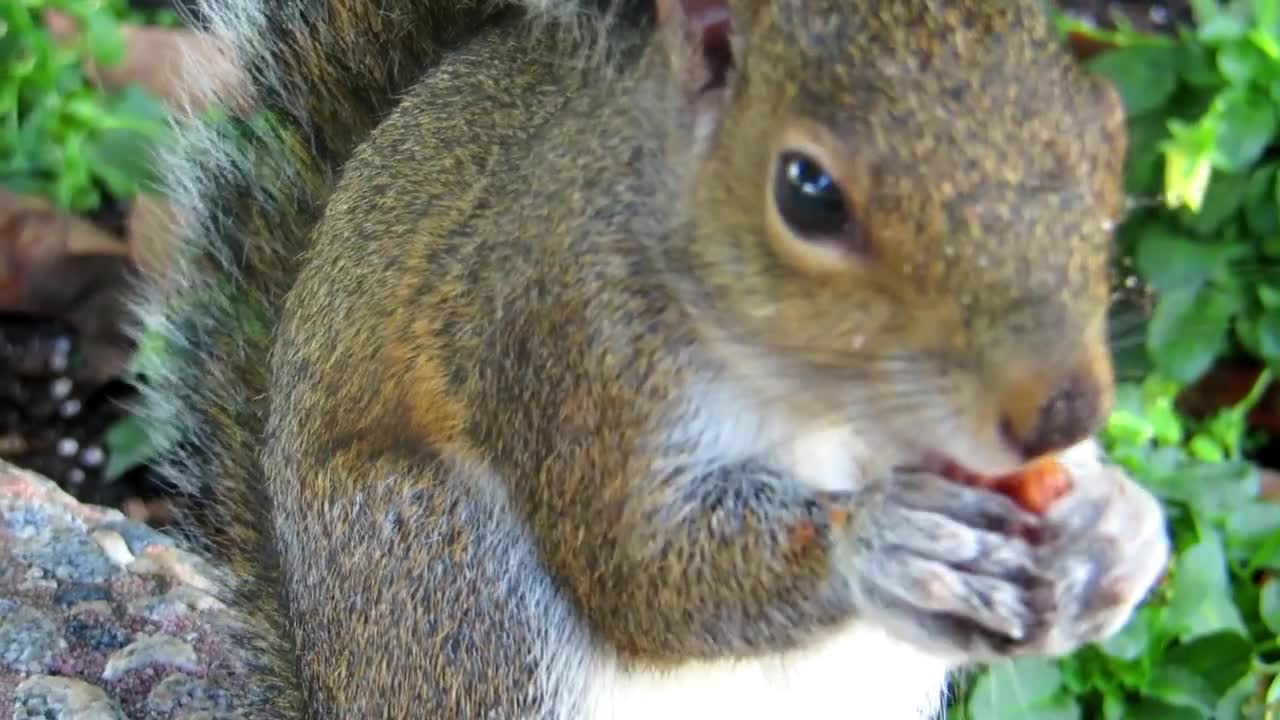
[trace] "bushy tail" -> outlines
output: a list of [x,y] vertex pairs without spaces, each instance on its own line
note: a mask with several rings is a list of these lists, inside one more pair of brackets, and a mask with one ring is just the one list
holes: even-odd
[[163,469],[172,483],[202,499],[196,513],[212,532],[209,546],[230,569],[231,602],[239,607],[241,641],[251,648],[263,709],[251,717],[303,717],[302,702],[292,670],[293,644],[270,519],[270,503],[259,464],[268,404],[268,357],[281,299],[294,282],[299,263],[344,163],[404,92],[441,52],[493,21],[499,13],[518,12],[576,22],[582,11],[604,9],[596,0],[452,0],[202,0],[199,15],[214,37],[228,42],[244,82],[224,90],[223,105],[250,109],[227,117],[186,121],[178,130],[178,141],[167,168],[168,192],[185,224],[177,230],[182,246],[176,272],[148,290],[139,304],[144,342],[158,340],[163,359],[159,372],[150,376],[142,412],[151,427],[173,441]]

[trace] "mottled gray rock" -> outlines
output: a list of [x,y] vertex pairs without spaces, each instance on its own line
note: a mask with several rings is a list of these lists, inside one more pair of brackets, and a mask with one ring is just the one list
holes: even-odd
[[0,664],[17,672],[34,673],[45,672],[51,668],[55,655],[67,646],[60,633],[58,626],[45,615],[35,609],[19,605],[0,617]]
[[83,602],[102,601],[108,601],[112,600],[110,591],[105,585],[84,583],[63,583],[53,595],[53,602],[60,607],[67,608]]
[[129,565],[136,557],[129,548],[124,538],[116,532],[99,528],[93,531],[90,537],[97,543],[107,557],[118,566],[123,567]]
[[136,556],[141,554],[149,547],[155,546],[176,547],[174,539],[142,523],[132,520],[122,520],[104,523],[99,527],[103,529],[113,531],[121,535],[125,541],[130,552]]
[[95,652],[113,652],[130,645],[132,634],[127,629],[121,626],[111,616],[78,615],[66,619],[64,626],[64,633],[68,642]]
[[146,636],[115,652],[109,657],[102,675],[103,679],[109,681],[119,680],[124,674],[135,670],[156,666],[170,666],[189,671],[198,670],[198,663],[195,651],[189,644],[171,636],[156,635]]
[[227,713],[231,711],[230,696],[223,690],[210,686],[207,682],[182,673],[175,673],[156,685],[148,696],[147,703],[149,709],[166,714],[182,711],[185,718],[199,713]]
[[101,689],[83,681],[71,678],[37,675],[29,678],[20,684],[15,693],[13,720],[128,720],[118,705]]
[[188,616],[197,611],[206,611],[223,609],[223,605],[209,594],[187,586],[178,586],[161,596],[142,598],[130,605],[129,613],[160,622],[170,621]]
[[218,600],[217,570],[177,539],[127,519],[117,511],[78,503],[48,480],[0,462],[0,716],[32,720],[230,720],[250,716],[259,693],[224,633],[229,612]]
[[14,552],[18,560],[40,569],[56,580],[81,583],[106,581],[123,573],[123,569],[111,561],[98,544],[85,535],[70,535],[62,538],[60,542],[47,542],[35,543],[28,540]]

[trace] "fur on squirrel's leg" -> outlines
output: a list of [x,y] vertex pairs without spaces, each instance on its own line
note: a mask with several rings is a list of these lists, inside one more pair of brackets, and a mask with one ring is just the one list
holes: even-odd
[[1170,555],[1162,514],[1154,497],[1118,470],[1095,462],[1073,467],[1073,489],[1042,518],[1031,515],[1003,495],[924,473],[899,475],[873,489],[875,511],[866,513],[872,525],[863,529],[867,545],[858,563],[855,585],[865,607],[878,608],[877,616],[897,633],[963,663],[1020,655],[1062,655],[1114,633],[1128,618],[1155,582]]
[[[860,516],[856,493],[816,491],[771,464],[753,460],[667,479],[661,491],[634,498],[627,516],[643,521],[611,523],[585,531],[588,537],[607,538],[599,545],[613,549],[589,575],[613,592],[595,595],[585,614],[595,636],[603,641],[587,695],[588,716],[618,720],[723,716],[750,718],[830,716],[834,708],[847,708],[847,717],[873,716],[887,720],[926,720],[939,711],[947,668],[945,661],[899,640],[856,614],[848,576],[844,573],[860,540],[854,526]],[[576,536],[576,526],[565,521],[555,531]]]
[[853,494],[814,492],[803,487],[783,471],[761,460],[748,460],[707,471],[678,469],[665,478],[627,484],[644,490],[629,497],[618,518],[568,517],[551,531],[557,535],[548,545],[563,548],[565,536],[604,537],[608,552],[594,552],[592,572],[582,574],[614,589],[612,593],[591,593],[587,587],[574,588],[588,622],[621,656],[659,665],[678,665],[685,661],[756,657],[805,645],[853,618],[853,596],[841,569],[853,548],[847,528],[854,519]]
[[314,482],[305,486],[276,483],[275,508],[280,545],[289,574],[285,581],[291,619],[308,630],[296,636],[297,657],[277,659],[284,668],[295,664],[310,707],[322,718],[510,718],[524,720],[588,720],[580,711],[592,651],[590,636],[542,566],[527,531],[516,521],[498,482],[483,470],[448,459],[411,462],[342,451],[325,463],[278,466],[282,471],[308,475]]

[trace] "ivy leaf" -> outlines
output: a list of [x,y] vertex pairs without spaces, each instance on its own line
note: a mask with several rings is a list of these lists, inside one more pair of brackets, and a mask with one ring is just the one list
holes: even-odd
[[1225,44],[1217,52],[1217,65],[1222,75],[1231,85],[1246,88],[1259,79],[1269,74],[1269,69],[1273,62],[1257,45],[1248,40],[1242,38],[1237,41]]
[[1130,706],[1127,720],[1209,720],[1210,716],[1194,708],[1174,705],[1170,705],[1153,698],[1146,698]]
[[1101,651],[1109,657],[1127,661],[1135,660],[1142,656],[1151,641],[1151,635],[1146,615],[1140,611],[1115,634],[1103,641],[1100,645]]
[[109,14],[101,12],[88,12],[83,17],[85,35],[90,52],[97,61],[105,65],[117,65],[124,57],[124,41],[118,25],[114,19]]
[[1175,646],[1165,653],[1162,662],[1167,667],[1177,667],[1194,674],[1208,684],[1215,696],[1225,694],[1249,673],[1253,657],[1253,648],[1247,637],[1232,631],[1221,631],[1199,637],[1191,641]]
[[1247,248],[1242,245],[1210,243],[1195,240],[1159,225],[1154,225],[1138,236],[1135,257],[1138,271],[1152,288],[1162,293],[1180,290],[1197,290],[1235,258],[1247,253]]
[[1277,114],[1271,101],[1244,92],[1230,94],[1224,101],[1218,118],[1217,157],[1219,167],[1233,172],[1246,169],[1256,162],[1271,142],[1277,128]]
[[[1200,236],[1215,236],[1224,223],[1233,217],[1245,201],[1248,182],[1248,176],[1242,173],[1230,172],[1214,172],[1211,177],[1200,204],[1198,211],[1192,212],[1184,208],[1180,215],[1180,222]],[[1210,249],[1222,252],[1223,246],[1198,242],[1202,249]],[[1235,248],[1228,244],[1225,248]]]
[[1223,695],[1216,707],[1214,717],[1223,719],[1244,717],[1242,710],[1243,705],[1251,699],[1256,692],[1257,682],[1250,674],[1246,673],[1239,681]]
[[1184,642],[1223,631],[1232,631],[1241,635],[1247,635],[1245,623],[1231,596],[1226,559],[1221,539],[1215,532],[1206,532],[1202,540],[1182,553],[1175,561],[1176,573],[1167,618]]
[[1147,455],[1143,476],[1148,487],[1164,500],[1182,503],[1195,509],[1198,515],[1218,521],[1233,516],[1238,508],[1252,502],[1258,487],[1258,476],[1253,465],[1245,461],[1197,462],[1188,459],[1188,453],[1178,446]]
[[[969,713],[974,720],[1038,720],[1043,717],[1073,719],[1079,717],[1077,707],[1074,715],[1061,714],[1071,710],[1058,707],[1057,695],[1063,684],[1061,671],[1054,662],[1040,659],[1028,659],[1000,663],[989,667],[974,684],[968,702]],[[1047,709],[1051,714],[1045,715]]]
[[1272,361],[1280,360],[1280,310],[1273,310],[1264,313],[1260,316],[1256,327],[1258,346],[1258,351],[1265,360]]
[[1244,206],[1247,229],[1253,234],[1264,235],[1280,233],[1280,207],[1277,203],[1275,192],[1277,169],[1275,164],[1269,163],[1254,169],[1251,173],[1245,190]]
[[1259,608],[1260,616],[1266,626],[1273,634],[1280,635],[1280,579],[1272,577],[1267,580],[1260,593]]
[[1178,77],[1177,67],[1178,59],[1176,50],[1168,46],[1141,45],[1122,48],[1106,52],[1093,59],[1089,64],[1091,69],[1112,81],[1120,94],[1129,115],[1138,116],[1155,109],[1164,104],[1176,89]]
[[140,132],[123,129],[109,129],[96,134],[92,142],[85,147],[85,155],[95,177],[104,183],[112,194],[118,197],[129,197],[154,181],[154,164],[153,143],[149,137]]
[[1174,666],[1157,667],[1154,674],[1143,690],[1143,694],[1171,705],[1195,709],[1208,718],[1213,713],[1218,697],[1214,690],[1204,678],[1187,669]]
[[130,470],[154,456],[156,448],[155,438],[147,432],[139,420],[133,417],[128,417],[112,425],[103,438],[108,450],[108,462],[103,474],[110,481],[115,481]]
[[1160,371],[1180,382],[1189,383],[1199,378],[1226,348],[1231,319],[1240,306],[1239,298],[1215,288],[1191,289],[1180,288],[1165,292],[1158,298],[1148,327],[1147,346]]
[[1225,519],[1225,533],[1229,545],[1244,544],[1255,544],[1280,533],[1280,506],[1270,502],[1249,501],[1234,507]]

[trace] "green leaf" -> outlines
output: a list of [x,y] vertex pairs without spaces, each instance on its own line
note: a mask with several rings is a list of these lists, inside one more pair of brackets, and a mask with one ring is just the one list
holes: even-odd
[[[1183,209],[1179,218],[1182,225],[1192,230],[1198,235],[1218,239],[1217,235],[1225,222],[1234,217],[1245,201],[1248,183],[1248,175],[1226,171],[1219,171],[1212,174],[1198,210],[1194,212]],[[1220,245],[1201,242],[1201,245],[1221,250]]]
[[1257,682],[1251,675],[1246,674],[1222,696],[1215,710],[1214,717],[1224,720],[1244,717],[1242,710],[1244,704],[1251,699],[1256,691]]
[[1220,8],[1217,0],[1192,0],[1191,5],[1196,14],[1197,23],[1197,35],[1200,40],[1209,45],[1221,45],[1244,37],[1249,29],[1247,20],[1241,13],[1228,11]]
[[1147,346],[1160,371],[1181,382],[1189,383],[1199,378],[1226,348],[1231,319],[1240,306],[1240,300],[1223,291],[1207,287],[1199,290],[1182,288],[1165,292],[1158,298],[1148,327]]
[[1256,328],[1258,340],[1258,350],[1264,359],[1271,361],[1280,360],[1280,310],[1273,310],[1264,313],[1258,320]]
[[1263,49],[1249,39],[1225,44],[1217,53],[1217,66],[1223,77],[1232,85],[1245,89],[1254,83],[1274,75],[1274,62]]
[[1129,713],[1126,717],[1131,720],[1210,720],[1210,716],[1194,708],[1170,705],[1153,698],[1145,698],[1130,706]]
[[1173,48],[1165,46],[1134,46],[1105,52],[1089,62],[1091,69],[1112,81],[1122,98],[1129,115],[1137,116],[1160,107],[1173,93],[1177,86],[1178,72],[1178,54]]
[[1255,163],[1272,141],[1277,127],[1277,116],[1273,104],[1267,99],[1242,92],[1229,95],[1224,101],[1218,117],[1217,155],[1218,167],[1232,171],[1238,171],[1246,169]]
[[154,182],[154,151],[151,139],[142,133],[130,130],[114,129],[98,133],[93,142],[86,147],[85,155],[94,176],[103,183],[114,196],[121,198],[129,198]]
[[1280,505],[1268,502],[1254,502],[1243,503],[1232,508],[1225,520],[1225,531],[1228,544],[1253,544],[1280,533]]
[[1197,290],[1206,282],[1234,259],[1247,253],[1248,248],[1241,245],[1202,242],[1175,232],[1161,225],[1151,225],[1138,237],[1135,259],[1139,273],[1153,289],[1162,292],[1181,290]]
[[153,458],[157,449],[154,439],[145,430],[139,420],[133,417],[127,417],[112,426],[105,435],[104,442],[108,450],[108,463],[103,473],[110,482],[116,480],[129,471]]
[[110,15],[100,12],[90,12],[84,18],[84,30],[90,52],[97,61],[105,65],[116,65],[124,58],[124,41],[118,25]]
[[1222,631],[1201,636],[1191,641],[1173,647],[1167,651],[1162,659],[1164,666],[1180,668],[1203,679],[1216,695],[1226,694],[1250,671],[1253,655],[1253,646],[1245,635],[1231,631]]
[[1280,701],[1280,675],[1272,679],[1265,696],[1265,701],[1267,705],[1271,706]]
[[1214,690],[1204,678],[1185,668],[1174,666],[1157,667],[1155,673],[1143,691],[1145,696],[1157,699],[1170,705],[1195,709],[1208,717],[1213,713],[1218,697]]
[[1102,710],[1103,720],[1123,720],[1126,716],[1126,704],[1122,695],[1109,693],[1104,696]]
[[1273,634],[1280,635],[1280,579],[1271,576],[1263,586],[1260,592],[1259,614],[1265,625]]
[[1161,472],[1155,465],[1159,458],[1152,456],[1150,484],[1165,498],[1178,500],[1195,508],[1198,514],[1214,519],[1229,517],[1239,508],[1252,502],[1258,487],[1257,469],[1249,462],[1239,461],[1183,463]]
[[1280,206],[1276,199],[1276,185],[1277,167],[1273,162],[1255,168],[1250,174],[1245,191],[1244,204],[1246,224],[1249,232],[1259,235],[1280,233]]
[[1224,631],[1231,631],[1244,635],[1248,634],[1242,617],[1231,596],[1225,555],[1220,537],[1210,531],[1201,541],[1184,552],[1175,561],[1174,583],[1167,616],[1170,623],[1184,642]]
[[[1056,664],[1051,661],[1036,659],[1000,662],[988,668],[976,681],[969,696],[968,709],[974,720],[1029,720],[1042,717],[1038,709],[1053,706],[1056,696],[1062,685],[1062,675]],[[1078,717],[1053,714],[1048,717]]]
[[1115,634],[1103,641],[1100,645],[1101,651],[1111,657],[1122,660],[1131,661],[1141,657],[1151,640],[1151,635],[1146,616],[1138,613]]

